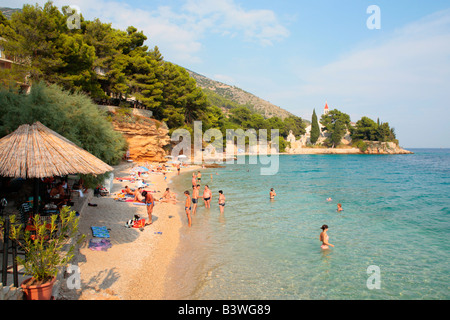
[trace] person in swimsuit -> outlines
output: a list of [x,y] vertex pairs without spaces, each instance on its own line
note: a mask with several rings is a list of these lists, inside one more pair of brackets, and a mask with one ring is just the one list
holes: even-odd
[[136,189],[134,193],[134,201],[142,202],[143,200],[142,189],[144,188],[140,187]]
[[270,199],[273,200],[275,198],[276,194],[273,188],[271,188],[270,193]]
[[334,245],[333,245],[328,242],[329,238],[329,237],[327,234],[328,226],[326,225],[324,225],[321,227],[322,231],[319,237],[319,240],[323,242],[322,243],[321,248],[324,249],[324,250],[329,248],[328,246],[334,247]]
[[145,191],[141,193],[144,198],[144,202],[146,203],[147,211],[148,216],[149,220],[145,225],[151,225],[152,223],[152,213],[154,205],[154,200],[152,194],[149,192]]
[[191,179],[192,185],[193,189],[197,184],[197,181],[195,173],[193,173],[192,176],[192,181]]
[[191,200],[189,191],[186,190],[184,193],[186,197],[185,207],[185,211],[188,219],[188,226],[191,227],[191,218],[190,214],[191,206]]
[[125,186],[125,190],[124,188],[125,193],[130,195],[134,195],[134,192],[127,186]]
[[209,189],[208,185],[205,185],[204,193],[203,194],[203,198],[205,203],[205,207],[208,208],[210,208],[210,203],[212,194],[210,189]]
[[198,171],[197,178],[197,183],[200,184],[201,180],[201,173],[202,172]]
[[339,212],[343,211],[343,209],[341,203],[338,203],[337,206],[337,211]]
[[176,168],[177,166],[177,175],[181,174],[180,173],[180,164],[177,164]]
[[223,214],[225,205],[225,195],[224,197],[223,192],[221,189],[219,192],[219,199],[218,201],[219,205],[220,213]]
[[195,186],[193,186],[193,189],[192,200],[193,207],[192,212],[194,216],[196,211],[197,206],[199,193],[200,185],[198,184]]

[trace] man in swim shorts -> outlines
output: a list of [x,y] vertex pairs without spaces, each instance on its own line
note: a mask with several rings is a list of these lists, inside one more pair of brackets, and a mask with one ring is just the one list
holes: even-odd
[[210,203],[212,195],[212,193],[208,186],[209,185],[205,185],[204,194],[203,192],[203,197],[205,204],[205,208],[210,208]]
[[195,186],[193,186],[192,201],[192,202],[193,207],[192,212],[194,216],[196,211],[197,206],[199,193],[200,185],[198,184]]

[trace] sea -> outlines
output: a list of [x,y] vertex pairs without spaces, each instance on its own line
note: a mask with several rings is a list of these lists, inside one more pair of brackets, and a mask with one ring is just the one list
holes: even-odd
[[[278,172],[273,175],[261,175],[261,167],[268,166],[252,156],[246,156],[231,164],[223,164],[221,168],[202,169],[202,188],[207,183],[213,193],[211,208],[206,209],[201,199],[196,214],[192,216],[192,227],[188,228],[185,214],[181,213],[183,224],[177,257],[173,263],[168,289],[171,293],[170,299],[205,300],[383,300],[389,299],[410,300],[422,299],[445,300],[450,298],[450,236],[450,149],[408,149],[415,153],[406,155],[278,155]],[[191,190],[192,172],[185,172],[171,183],[179,198],[184,200],[183,190]],[[335,246],[323,251],[319,237],[323,224],[328,225],[329,242]],[[226,200],[224,214],[219,213],[218,190],[223,190]],[[270,188],[274,188],[277,195],[274,201],[269,199]],[[337,212],[337,203],[342,203],[343,211]]]

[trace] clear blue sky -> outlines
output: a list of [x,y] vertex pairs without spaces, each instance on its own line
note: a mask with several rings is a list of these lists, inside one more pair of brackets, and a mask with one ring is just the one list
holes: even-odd
[[[354,122],[365,116],[387,122],[394,126],[402,147],[450,147],[449,103],[450,89],[450,0],[427,1],[409,0],[382,1],[352,0],[271,1],[265,0],[171,0],[129,1],[55,0],[54,5],[77,5],[86,19],[100,18],[102,22],[111,22],[114,27],[122,29],[132,25],[143,31],[149,39],[147,43],[151,48],[157,44],[165,59],[219,81],[239,87],[310,121],[313,108],[321,114],[326,100],[330,107],[348,113]],[[380,30],[369,30],[365,22],[372,15],[365,12],[371,4],[380,7]],[[42,4],[46,1],[3,0],[1,6],[20,7],[25,3]]]

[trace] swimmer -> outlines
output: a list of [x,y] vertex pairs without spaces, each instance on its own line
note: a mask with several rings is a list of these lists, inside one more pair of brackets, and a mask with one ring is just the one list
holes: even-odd
[[332,201],[332,198],[330,197],[331,198],[328,198],[325,200],[329,202]]
[[338,203],[337,206],[337,211],[339,212],[343,211],[343,209],[341,203]]
[[276,194],[273,188],[271,188],[270,191],[270,199],[274,200],[273,199],[275,198]]
[[329,248],[328,246],[334,247],[334,245],[333,245],[328,242],[329,238],[329,237],[327,234],[328,227],[327,225],[323,225],[321,228],[323,231],[320,233],[319,240],[323,242],[322,243],[321,248],[324,249],[324,250]]
[[190,214],[191,206],[191,200],[189,191],[186,190],[184,193],[186,197],[185,207],[185,211],[188,219],[188,226],[191,227],[191,218]]

